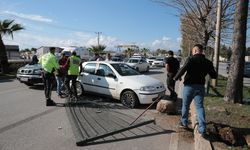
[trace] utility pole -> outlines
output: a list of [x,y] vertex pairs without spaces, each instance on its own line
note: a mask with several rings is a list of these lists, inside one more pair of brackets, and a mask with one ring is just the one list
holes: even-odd
[[[220,46],[220,40],[221,24],[221,18],[222,4],[222,0],[218,0],[217,3],[217,15],[216,30],[215,42],[214,57],[214,63],[216,72],[218,73],[219,63]],[[217,86],[217,79],[213,80],[212,84],[214,87]]]
[[97,34],[97,39],[98,45],[99,47],[100,34],[102,34],[102,32],[94,32]]

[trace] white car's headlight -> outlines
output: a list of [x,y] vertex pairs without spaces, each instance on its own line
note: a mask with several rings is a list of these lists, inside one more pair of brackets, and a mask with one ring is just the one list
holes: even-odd
[[145,87],[141,87],[140,90],[143,91],[155,91],[157,89],[153,86],[143,86]]
[[41,69],[36,69],[32,72],[35,74],[41,74]]

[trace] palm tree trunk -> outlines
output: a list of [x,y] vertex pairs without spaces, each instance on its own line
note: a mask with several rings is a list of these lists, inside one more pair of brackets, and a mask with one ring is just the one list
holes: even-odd
[[249,0],[239,0],[237,3],[236,10],[234,18],[234,33],[233,40],[232,57],[231,61],[232,60],[230,68],[226,91],[224,98],[225,101],[229,102],[238,103],[242,103],[243,93],[243,78],[245,57],[246,45],[246,38],[247,24],[248,10],[248,6]]
[[7,73],[9,70],[8,69],[9,67],[7,55],[5,46],[2,39],[1,34],[0,37],[0,67],[3,73]]

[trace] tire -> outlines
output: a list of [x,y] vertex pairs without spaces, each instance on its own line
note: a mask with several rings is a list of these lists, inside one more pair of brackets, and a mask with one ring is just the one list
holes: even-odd
[[135,69],[139,72],[140,72],[138,67]]
[[84,90],[81,83],[80,82],[76,82],[76,86],[77,94],[78,96],[82,96],[84,92]]
[[139,106],[139,101],[136,95],[133,91],[127,91],[123,92],[120,99],[122,104],[125,106],[131,108],[135,108],[138,104]]
[[151,67],[147,66],[146,72],[149,72],[149,68]]

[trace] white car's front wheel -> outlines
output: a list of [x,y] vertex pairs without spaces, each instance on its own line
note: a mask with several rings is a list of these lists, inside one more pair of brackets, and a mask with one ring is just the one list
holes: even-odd
[[76,82],[76,88],[78,97],[79,96],[83,95],[83,93],[84,91],[82,86],[80,82]]
[[120,99],[123,105],[126,106],[130,108],[135,108],[138,104],[139,106],[139,101],[136,95],[133,91],[127,91],[123,92]]

